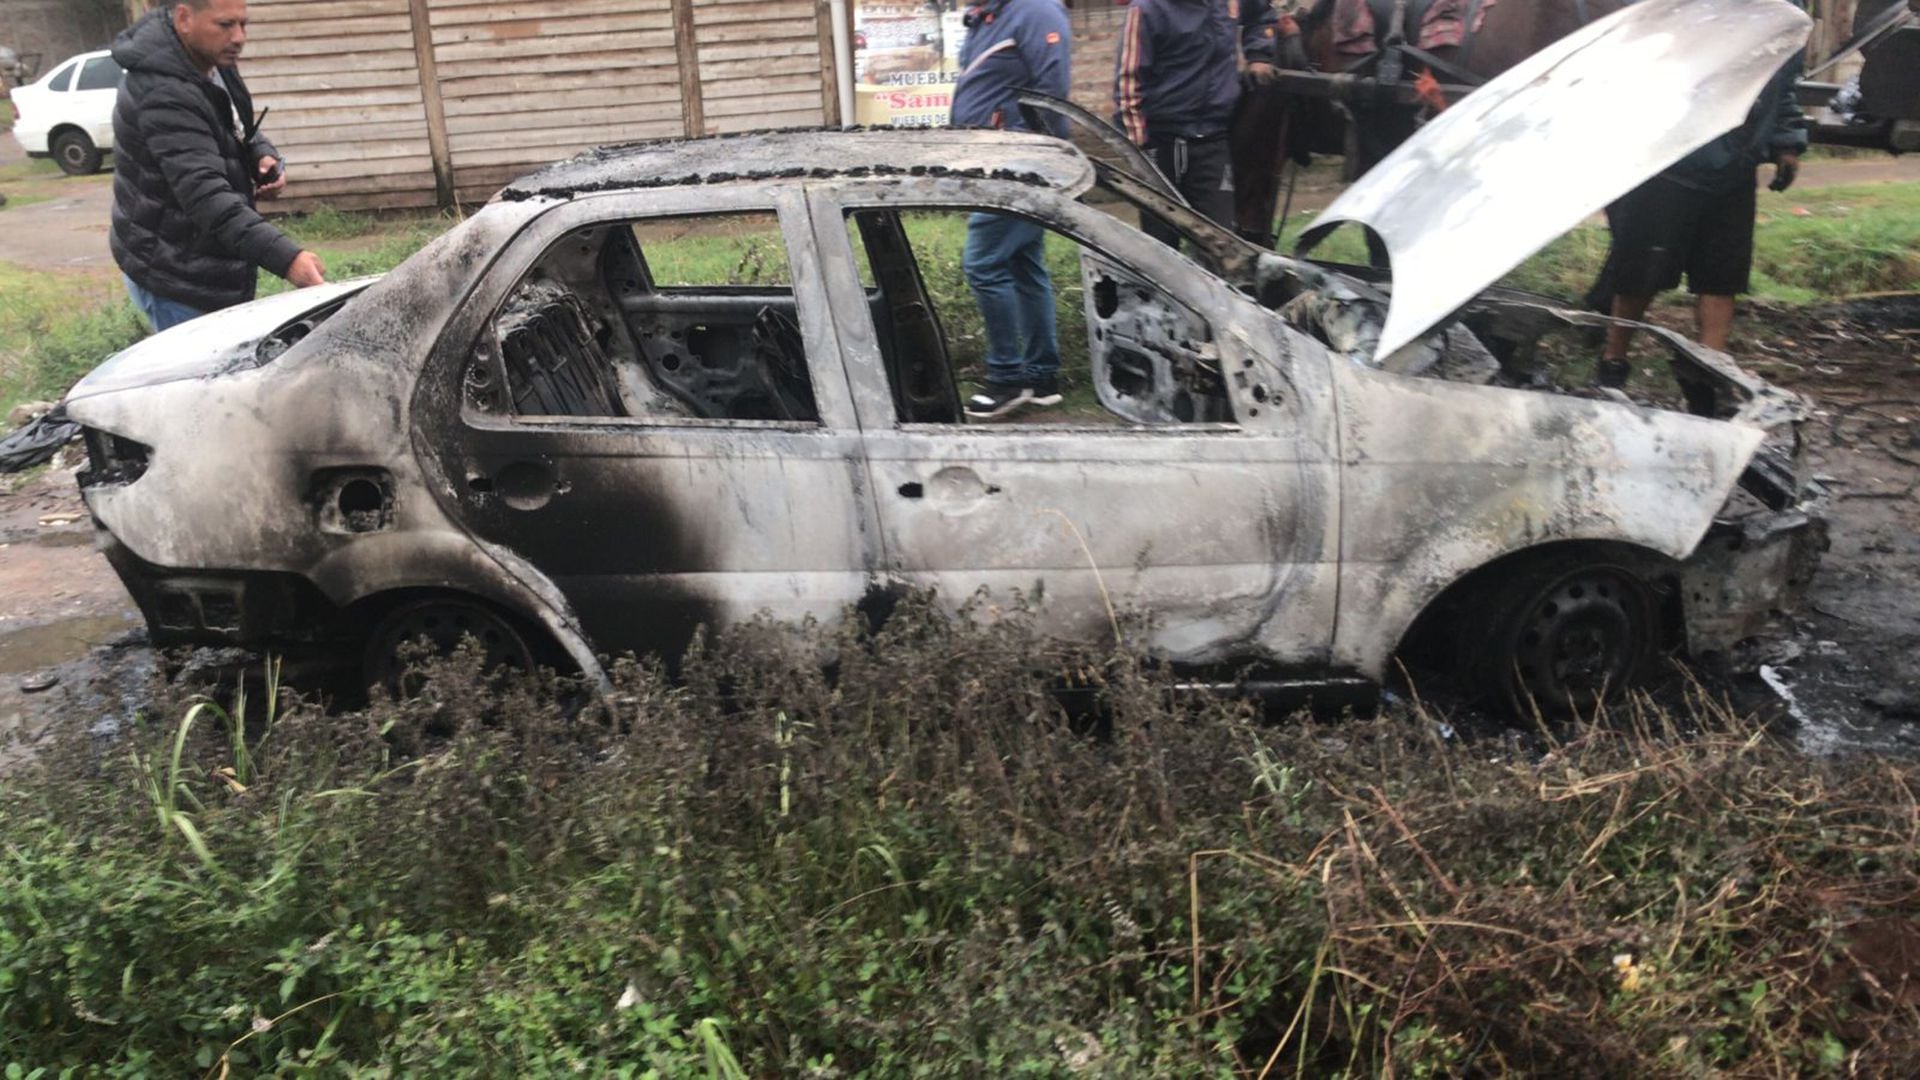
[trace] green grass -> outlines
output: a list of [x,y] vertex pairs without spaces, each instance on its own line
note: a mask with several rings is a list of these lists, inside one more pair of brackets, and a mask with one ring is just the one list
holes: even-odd
[[72,383],[107,356],[144,336],[146,327],[129,303],[117,281],[79,274],[33,271],[0,262],[0,416],[22,401],[58,399]]
[[0,166],[0,183],[6,183],[55,178],[63,175],[57,165],[49,159],[31,158]]
[[[1784,304],[1810,304],[1862,293],[1920,289],[1920,183],[1891,183],[1789,191],[1778,195],[1762,191],[1756,224],[1754,298]],[[1511,273],[1504,283],[1571,301],[1583,296],[1594,281],[1606,256],[1608,240],[1604,225],[1589,222],[1557,240]],[[1365,248],[1356,229],[1348,227],[1338,231],[1313,255],[1333,261],[1365,262]],[[1280,249],[1291,250],[1293,242],[1313,221],[1296,219],[1290,224]]]
[[[841,662],[831,682],[783,632],[753,626],[695,650],[678,683],[636,664],[617,671],[618,720],[568,712],[579,690],[536,682],[490,688],[461,660],[431,672],[417,701],[334,717],[269,695],[279,710],[161,698],[132,729],[103,740],[85,715],[63,721],[0,791],[0,1063],[91,1076],[1258,1076],[1536,1076],[1906,1075],[1920,858],[1912,840],[1920,766],[1896,758],[1808,759],[1699,694],[1665,709],[1639,701],[1598,725],[1509,740],[1442,738],[1438,716],[1410,708],[1373,720],[1259,722],[1235,702],[1183,697],[1126,658],[1037,640],[1015,618],[990,630],[950,624],[909,600],[877,638],[821,641]],[[1061,677],[1093,689],[1104,709],[1069,717],[1046,692]]]
[[53,196],[37,194],[13,194],[0,192],[0,195],[5,195],[5,202],[0,204],[0,211],[11,209],[18,209],[26,206],[53,201]]

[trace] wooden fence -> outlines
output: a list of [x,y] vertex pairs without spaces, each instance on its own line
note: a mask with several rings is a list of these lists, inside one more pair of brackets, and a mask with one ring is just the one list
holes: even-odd
[[830,39],[822,0],[407,0],[253,0],[245,71],[258,108],[272,109],[264,127],[289,160],[289,210],[324,203],[346,209],[418,207],[483,200],[514,176],[587,147],[649,138],[835,122]]

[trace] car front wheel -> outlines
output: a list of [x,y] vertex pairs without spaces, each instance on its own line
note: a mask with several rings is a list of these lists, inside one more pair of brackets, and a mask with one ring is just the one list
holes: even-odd
[[61,133],[54,138],[49,148],[52,156],[63,171],[70,175],[90,175],[99,171],[102,163],[102,153],[84,132],[69,130]]
[[1654,590],[1642,576],[1624,565],[1562,558],[1539,561],[1506,578],[1489,581],[1491,595],[1472,613],[1464,639],[1469,655],[1461,657],[1483,698],[1523,720],[1537,714],[1557,718],[1589,712],[1602,702],[1637,683],[1645,674],[1659,647],[1658,605]]

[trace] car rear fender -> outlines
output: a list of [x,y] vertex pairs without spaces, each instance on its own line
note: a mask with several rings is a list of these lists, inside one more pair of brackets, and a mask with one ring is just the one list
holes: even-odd
[[588,677],[605,686],[607,678],[569,602],[551,581],[514,552],[450,530],[414,531],[360,537],[352,544],[332,551],[308,572],[308,577],[333,603],[343,609],[398,590],[427,589],[468,593],[501,606],[539,624]]

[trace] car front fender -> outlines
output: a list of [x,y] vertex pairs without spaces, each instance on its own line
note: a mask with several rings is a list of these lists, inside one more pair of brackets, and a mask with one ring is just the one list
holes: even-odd
[[1342,481],[1342,571],[1333,658],[1373,678],[1383,677],[1402,638],[1427,605],[1465,575],[1521,551],[1569,541],[1625,545],[1683,562],[1699,547],[1766,435],[1756,427],[1589,399],[1408,378],[1346,368],[1340,377]]

